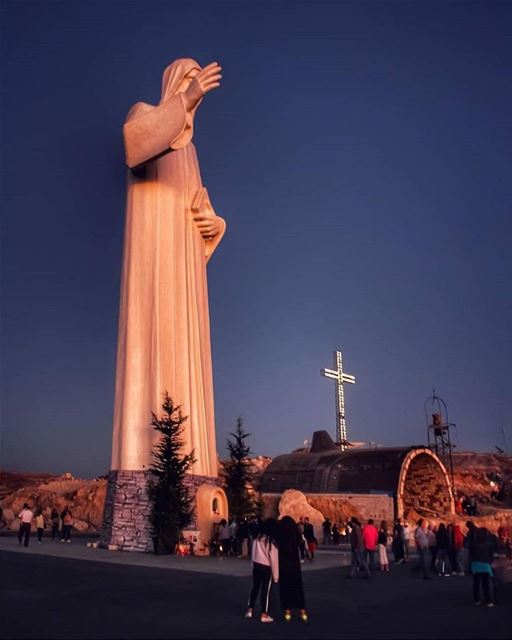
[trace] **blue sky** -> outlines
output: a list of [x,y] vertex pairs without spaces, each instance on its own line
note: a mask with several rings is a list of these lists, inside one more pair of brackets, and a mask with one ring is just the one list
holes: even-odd
[[204,64],[216,59],[224,66],[222,88],[206,97],[196,116],[195,140],[203,177],[216,211],[228,221],[227,234],[208,267],[219,453],[241,414],[254,452],[273,456],[300,446],[318,428],[334,432],[334,383],[319,376],[321,367],[331,366],[333,349],[342,348],[346,367],[358,380],[346,392],[349,439],[375,441],[384,445],[421,443],[426,440],[424,403],[433,386],[447,402],[459,449],[493,450],[503,428],[512,444],[510,397],[512,349],[511,168],[512,116],[510,79],[512,8],[507,2],[171,2],[114,0],[101,2],[1,0],[2,263],[1,466],[5,469],[62,472],[93,476],[109,468],[125,191],[121,123],[135,101],[157,102],[163,68],[177,57],[192,57]]

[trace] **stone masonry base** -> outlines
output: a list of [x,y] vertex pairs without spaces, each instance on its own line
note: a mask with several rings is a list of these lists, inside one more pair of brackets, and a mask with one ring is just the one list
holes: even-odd
[[[150,476],[150,472],[144,471],[114,470],[109,473],[102,529],[100,535],[101,546],[116,545],[120,550],[149,552],[153,551],[153,545],[149,518],[151,510],[147,489]],[[219,479],[205,476],[188,475],[186,479],[191,493],[195,495],[200,485],[207,484],[219,486]],[[196,529],[196,514],[194,514],[194,521],[190,524],[190,529]]]

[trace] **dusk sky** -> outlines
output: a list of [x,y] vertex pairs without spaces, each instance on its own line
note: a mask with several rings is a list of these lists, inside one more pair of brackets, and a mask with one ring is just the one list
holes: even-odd
[[508,2],[299,2],[45,1],[1,0],[1,268],[1,467],[5,470],[64,472],[86,477],[108,472],[110,463],[115,366],[126,180],[121,131],[126,112],[135,101],[158,102],[163,69],[176,58],[193,57],[202,65],[217,59],[223,67],[222,87],[205,97],[196,116],[194,137],[203,178],[216,212],[227,220],[227,233],[208,266],[218,449],[224,455],[226,438],[242,414],[254,453],[273,456],[297,448],[319,428],[335,432],[334,383],[320,376],[320,368],[332,366],[332,350],[342,349],[346,369],[358,382],[345,390],[348,439],[393,446],[426,442],[424,403],[434,387],[447,404],[458,450],[492,450],[503,443],[502,428],[512,448],[512,219],[512,4]]

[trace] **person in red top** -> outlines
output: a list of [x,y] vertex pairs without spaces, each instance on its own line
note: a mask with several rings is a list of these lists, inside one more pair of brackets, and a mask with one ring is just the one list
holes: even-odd
[[363,529],[362,533],[363,545],[367,563],[371,571],[375,571],[375,553],[377,548],[378,536],[378,529],[375,527],[373,519],[369,518],[367,525]]
[[455,560],[455,565],[453,568],[453,574],[461,576],[464,576],[463,559],[462,560],[464,545],[464,536],[460,527],[457,523],[453,527],[453,545]]

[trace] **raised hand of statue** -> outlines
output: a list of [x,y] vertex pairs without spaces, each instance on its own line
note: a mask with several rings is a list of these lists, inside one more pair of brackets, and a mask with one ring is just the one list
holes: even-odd
[[217,62],[212,62],[199,71],[191,81],[188,87],[184,90],[183,94],[186,108],[189,112],[195,108],[206,93],[220,86],[221,73],[220,75],[221,67]]

